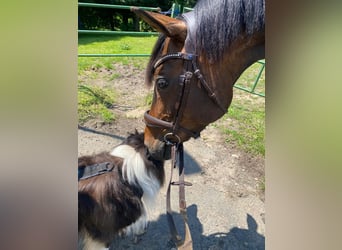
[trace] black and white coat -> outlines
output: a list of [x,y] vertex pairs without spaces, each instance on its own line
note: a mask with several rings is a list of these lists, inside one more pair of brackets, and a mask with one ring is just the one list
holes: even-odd
[[147,213],[153,206],[156,197],[160,189],[164,182],[164,161],[157,161],[151,158],[145,145],[143,135],[137,133],[131,134],[123,143],[114,148],[112,152],[105,152],[90,156],[83,156],[78,159],[78,168],[79,170],[92,165],[105,162],[111,163],[114,167],[112,171],[86,179],[79,180],[78,187],[78,232],[79,236],[78,245],[78,250],[91,250],[104,249],[108,248],[112,240],[118,235],[138,235],[144,233],[147,226]]

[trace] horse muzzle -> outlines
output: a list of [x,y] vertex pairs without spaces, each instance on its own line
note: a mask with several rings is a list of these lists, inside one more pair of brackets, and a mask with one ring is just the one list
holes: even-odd
[[159,160],[169,160],[171,157],[171,145],[163,141],[157,140],[156,140],[151,143],[145,142],[145,143],[148,148],[149,153],[154,159]]

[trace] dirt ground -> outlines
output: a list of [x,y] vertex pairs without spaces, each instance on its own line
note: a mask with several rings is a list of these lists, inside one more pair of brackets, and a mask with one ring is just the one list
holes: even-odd
[[[261,190],[260,184],[264,177],[264,158],[250,155],[242,151],[235,146],[225,143],[223,134],[215,125],[211,124],[201,134],[201,138],[184,143],[186,180],[192,183],[192,187],[186,187],[186,196],[188,211],[189,224],[193,240],[193,249],[208,249],[212,250],[221,249],[244,250],[265,249],[265,217],[264,194]],[[144,85],[144,70],[128,65],[115,64],[115,68],[111,70],[98,70],[97,77],[88,78],[87,75],[81,76],[79,81],[99,86],[113,88],[118,94],[118,98],[113,110],[117,118],[115,122],[108,124],[92,119],[78,128],[78,144],[79,156],[96,153],[103,151],[109,151],[123,140],[128,134],[136,129],[143,132],[143,112],[149,108],[144,105],[144,98],[149,91]],[[110,249],[170,249],[174,247],[170,239],[169,231],[165,214],[166,185],[161,190],[154,209],[150,214],[150,223],[147,231],[136,244],[129,238],[119,238],[114,241]],[[173,188],[172,195],[172,207],[175,212],[175,218],[180,232],[183,233],[183,227],[178,212],[178,189]],[[237,98],[248,98],[248,94],[235,90]],[[169,177],[170,163],[168,160],[165,165],[167,180]],[[220,120],[217,123],[229,126],[228,121]],[[109,80],[112,74],[119,74],[115,79]]]

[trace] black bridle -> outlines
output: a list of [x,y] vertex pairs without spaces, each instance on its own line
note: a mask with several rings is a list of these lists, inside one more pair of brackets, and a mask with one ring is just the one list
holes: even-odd
[[183,132],[191,137],[195,138],[199,137],[200,133],[199,131],[192,131],[188,129],[181,126],[180,125],[181,120],[185,109],[191,85],[191,79],[195,74],[195,76],[207,93],[210,98],[220,109],[224,114],[226,110],[217,97],[214,91],[210,87],[205,80],[198,67],[197,68],[196,60],[197,56],[194,54],[178,52],[164,55],[160,59],[156,61],[152,69],[152,74],[160,66],[165,62],[169,60],[179,59],[184,61],[184,74],[179,76],[179,85],[182,87],[180,92],[178,94],[178,100],[175,104],[176,114],[173,121],[165,121],[155,117],[151,116],[147,110],[143,116],[147,127],[155,127],[164,129],[168,129],[170,132],[166,134],[166,138],[164,135],[164,139],[167,143],[169,141],[167,137],[172,136],[177,138],[180,143],[180,139],[177,132]]

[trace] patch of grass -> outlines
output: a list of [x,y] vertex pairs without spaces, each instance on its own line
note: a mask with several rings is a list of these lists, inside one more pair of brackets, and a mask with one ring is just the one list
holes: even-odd
[[78,119],[81,124],[85,122],[90,119],[98,118],[106,122],[111,122],[116,118],[111,110],[112,105],[115,101],[115,94],[111,91],[103,89],[97,87],[82,85],[78,85]]
[[112,81],[120,77],[121,75],[118,73],[114,73],[107,79],[110,81]]
[[238,146],[247,152],[257,155],[265,155],[264,137],[265,131],[265,112],[262,108],[250,106],[249,108],[244,107],[242,101],[237,101],[232,103],[227,114],[223,117],[232,121],[228,128],[224,128],[223,131],[227,135],[226,142],[236,142]]
[[[226,140],[229,143],[235,143],[243,150],[254,155],[260,155],[265,156],[265,98],[248,93],[238,89],[234,89],[234,97],[231,105],[228,111],[223,118],[229,121],[229,127],[222,127],[223,132],[227,135]],[[249,88],[250,86],[254,84],[256,78],[260,70],[260,63],[255,63],[250,67],[241,75],[236,84]],[[256,90],[260,93],[265,93],[265,72],[263,71],[258,83]]]
[[[113,112],[111,111],[111,107],[115,100],[115,96],[112,89],[110,91],[96,87],[86,85],[87,79],[97,79],[99,76],[98,70],[103,69],[107,69],[114,70],[114,66],[113,62],[119,62],[125,65],[133,65],[139,69],[146,67],[148,57],[78,57],[78,75],[82,77],[79,78],[78,101],[78,110],[79,122],[83,123],[88,120],[95,118],[100,119],[106,122],[112,122],[115,118]],[[135,36],[117,36],[79,35],[78,44],[78,54],[150,54],[158,36]],[[117,73],[113,73],[108,79],[109,82],[121,76]]]
[[131,50],[131,46],[130,45],[126,43],[122,43],[120,46],[121,50]]
[[[78,53],[81,54],[150,54],[155,43],[157,39],[157,36],[108,36],[80,35],[78,41]],[[132,64],[137,67],[145,66],[148,59],[148,57],[100,57],[96,58],[92,57],[78,57],[78,66],[79,74],[82,74],[83,71],[88,70],[103,68],[112,69],[113,62],[120,62],[125,65]]]

